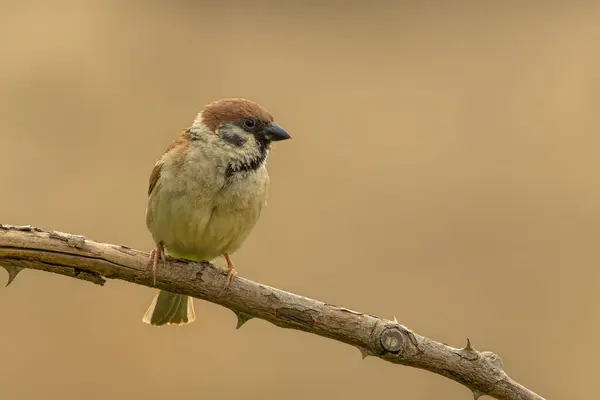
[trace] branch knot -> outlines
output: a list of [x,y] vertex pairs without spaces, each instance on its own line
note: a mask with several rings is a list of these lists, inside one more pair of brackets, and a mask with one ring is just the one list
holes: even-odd
[[405,342],[404,333],[397,325],[393,325],[385,328],[380,336],[380,343],[383,349],[387,352],[395,354],[399,354],[404,347]]

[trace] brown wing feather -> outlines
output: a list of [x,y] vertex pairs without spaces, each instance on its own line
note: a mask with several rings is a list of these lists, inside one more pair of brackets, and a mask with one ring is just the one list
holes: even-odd
[[158,161],[152,170],[149,181],[148,196],[150,196],[160,176],[160,174],[162,166]]
[[[150,196],[158,181],[159,180],[163,163],[162,162],[162,156],[156,163],[150,175],[149,181],[148,196]],[[179,137],[172,142],[167,148],[164,154],[168,153],[170,151],[179,146],[187,146],[189,143],[189,129],[185,129]]]

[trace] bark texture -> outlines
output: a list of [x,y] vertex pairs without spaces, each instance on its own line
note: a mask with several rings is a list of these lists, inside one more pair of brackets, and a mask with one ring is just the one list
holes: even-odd
[[126,246],[95,242],[82,236],[53,231],[49,232],[30,226],[0,225],[0,263],[9,273],[8,286],[22,269],[27,268],[56,273],[102,285],[109,279],[117,279],[186,295],[219,304],[232,310],[238,317],[237,329],[251,318],[262,318],[280,327],[295,329],[330,338],[359,348],[363,357],[374,356],[393,363],[424,369],[449,378],[470,388],[476,399],[483,394],[500,399],[544,399],[510,378],[504,371],[501,357],[489,351],[476,351],[468,338],[465,348],[455,348],[421,336],[394,320],[388,320],[287,292],[237,276],[223,292],[226,276],[225,271],[207,262],[189,262],[182,260],[168,259],[167,269],[159,265],[156,286],[152,285],[151,269],[147,265],[148,254]]

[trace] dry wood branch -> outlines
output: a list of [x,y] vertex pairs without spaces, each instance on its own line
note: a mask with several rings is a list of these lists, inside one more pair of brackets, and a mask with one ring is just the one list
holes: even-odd
[[[465,348],[455,348],[418,335],[396,321],[386,320],[277,289],[239,277],[234,278],[229,288],[221,294],[226,275],[223,270],[207,262],[197,263],[168,259],[168,268],[158,268],[156,288],[187,295],[219,304],[232,310],[238,317],[237,329],[250,319],[256,317],[266,320],[280,327],[296,329],[337,340],[358,347],[363,357],[374,356],[390,362],[423,369],[445,376],[470,388],[476,398],[485,394],[500,399],[544,399],[513,380],[504,372],[502,360],[492,352],[475,350],[468,339]],[[125,246],[95,242],[84,237],[58,232],[48,232],[29,226],[0,225],[0,263],[9,273],[9,285],[23,268],[37,269],[61,274],[103,285],[106,278],[119,279],[152,287],[151,272],[147,265],[148,254]]]

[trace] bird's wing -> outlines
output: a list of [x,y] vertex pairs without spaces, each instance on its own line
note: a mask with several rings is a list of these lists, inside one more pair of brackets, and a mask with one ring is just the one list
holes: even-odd
[[158,181],[159,180],[163,163],[163,157],[173,149],[179,146],[187,146],[189,142],[189,130],[187,129],[181,133],[181,135],[168,146],[164,154],[157,160],[155,165],[150,175],[149,179],[148,196],[150,196]]

